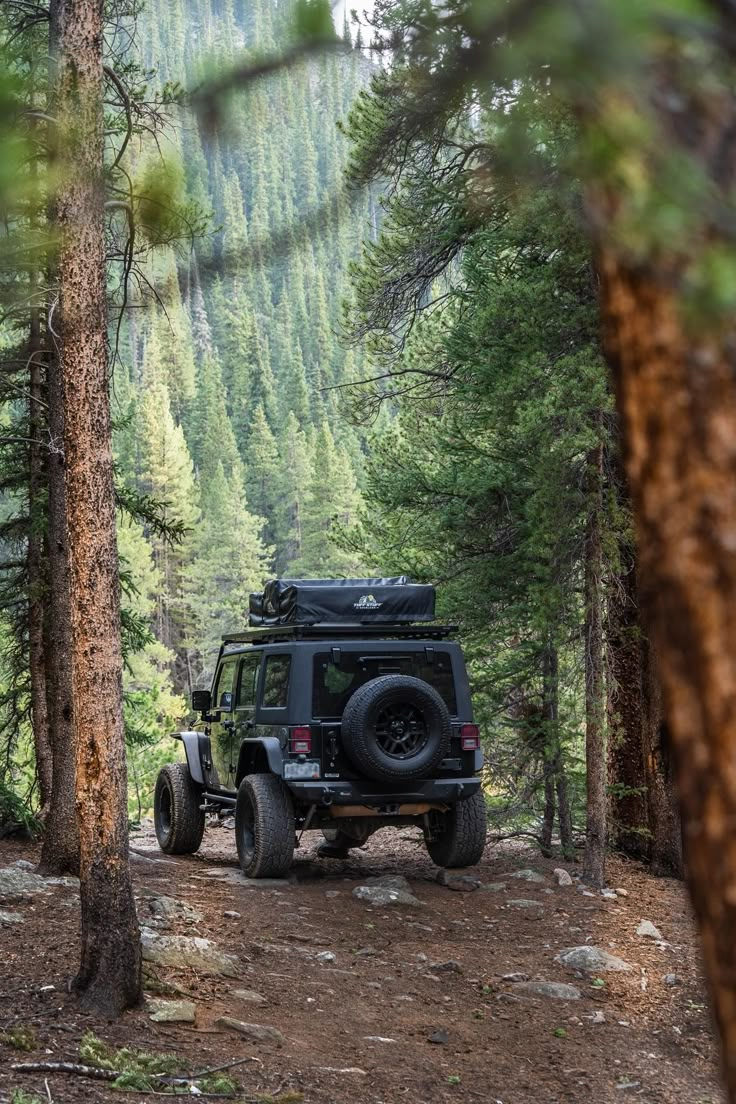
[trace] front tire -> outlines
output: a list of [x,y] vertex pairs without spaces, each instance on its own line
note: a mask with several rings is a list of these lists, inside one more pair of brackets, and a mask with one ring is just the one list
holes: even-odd
[[250,878],[283,877],[292,865],[295,840],[295,824],[293,804],[290,793],[280,778],[269,774],[252,774],[244,777],[238,789],[235,812],[235,832],[239,863],[244,874]]
[[200,848],[205,826],[205,813],[200,808],[201,797],[185,764],[177,763],[164,766],[158,774],[154,796],[154,825],[160,847],[166,854],[193,854]]
[[475,865],[480,861],[485,847],[487,828],[487,815],[485,801],[482,790],[467,799],[456,803],[446,813],[434,814],[431,835],[425,827],[424,833],[428,853],[435,864],[445,868],[460,868]]

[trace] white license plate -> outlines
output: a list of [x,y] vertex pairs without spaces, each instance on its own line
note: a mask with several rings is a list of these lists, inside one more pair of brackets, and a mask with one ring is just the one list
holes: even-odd
[[319,761],[292,761],[284,763],[283,774],[284,779],[320,779],[320,765]]

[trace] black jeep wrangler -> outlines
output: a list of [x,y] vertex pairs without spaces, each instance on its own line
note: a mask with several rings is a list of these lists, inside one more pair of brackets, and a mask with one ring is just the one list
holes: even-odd
[[480,861],[486,837],[486,810],[479,777],[482,761],[478,728],[474,724],[467,676],[460,646],[450,640],[453,628],[433,623],[435,590],[400,579],[327,581],[275,581],[251,599],[251,629],[224,637],[210,691],[194,691],[191,706],[203,718],[193,729],[172,734],[184,744],[187,763],[167,765],[158,773],[154,801],[155,830],[165,853],[191,854],[200,847],[207,813],[232,814],[234,807],[237,849],[242,870],[249,877],[283,876],[292,862],[297,832],[320,828],[326,840],[319,851],[326,856],[344,856],[382,826],[420,824],[431,859],[442,867],[464,867]]

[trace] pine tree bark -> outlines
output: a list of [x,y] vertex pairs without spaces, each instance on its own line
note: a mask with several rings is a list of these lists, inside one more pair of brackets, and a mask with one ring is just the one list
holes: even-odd
[[50,444],[47,472],[48,486],[48,547],[49,581],[45,627],[48,705],[54,783],[43,841],[40,864],[46,874],[79,874],[79,832],[76,807],[76,787],[75,750],[73,726],[72,654],[69,557],[66,517],[66,478],[63,446],[64,432],[63,393],[59,358],[52,349],[48,361],[48,421]]
[[60,0],[54,14],[58,56],[56,94],[60,132],[60,189],[57,203],[59,239],[59,295],[69,549],[77,809],[79,818],[82,922],[82,961],[75,984],[83,1006],[99,1015],[114,1016],[139,1002],[141,994],[140,943],[128,861],[127,788],[122,712],[122,662],[120,642],[120,609],[107,360],[104,234],[102,0]]
[[583,863],[583,880],[602,889],[605,883],[605,860],[607,817],[606,783],[607,779],[602,628],[602,588],[603,556],[601,526],[602,520],[602,472],[603,446],[599,445],[590,451],[588,459],[589,507],[584,560],[585,618],[586,783],[586,842]]
[[650,855],[649,820],[643,739],[645,719],[645,708],[642,664],[643,652],[647,645],[640,626],[636,577],[635,553],[632,548],[622,550],[623,564],[608,596],[606,633],[607,643],[608,780],[613,792],[609,800],[609,841],[620,851],[632,858],[647,862]]
[[[52,793],[53,779],[53,763],[48,718],[44,626],[44,603],[47,587],[47,576],[43,529],[44,467],[41,438],[43,427],[43,349],[38,306],[32,305],[31,310],[29,353],[29,461],[28,478],[29,528],[26,559],[28,591],[28,620],[29,666],[31,693],[31,715],[42,816],[46,818]],[[32,285],[36,283],[35,272],[31,278]],[[31,287],[31,296],[35,298],[35,287]]]
[[659,262],[643,267],[606,244],[600,249],[601,302],[606,350],[613,371],[626,451],[625,459],[640,550],[640,575],[647,594],[646,611],[661,678],[669,736],[673,747],[684,822],[687,876],[703,939],[704,956],[723,1048],[726,1079],[732,1099],[736,1100],[736,887],[736,639],[736,397],[731,333],[686,333],[677,301],[680,272]]
[[652,872],[659,876],[683,877],[683,860],[682,833],[669,736],[663,715],[660,683],[654,650],[647,640],[642,640],[642,662],[646,709],[643,716],[642,738],[647,789],[648,825],[650,836],[650,851],[649,856]]

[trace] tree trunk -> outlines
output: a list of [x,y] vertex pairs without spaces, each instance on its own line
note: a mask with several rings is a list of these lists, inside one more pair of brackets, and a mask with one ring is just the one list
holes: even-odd
[[103,157],[102,0],[60,0],[55,11],[58,66],[56,94],[60,132],[61,185],[58,201],[61,361],[64,401],[64,437],[71,586],[72,664],[77,807],[79,819],[82,922],[82,961],[76,984],[83,1006],[99,1015],[114,1016],[139,1002],[141,994],[140,943],[128,861],[127,790],[122,711],[122,662],[120,640],[120,599],[116,536],[106,336]]
[[643,738],[645,707],[642,662],[646,641],[640,629],[634,548],[622,550],[623,564],[608,597],[607,625],[608,780],[612,791],[609,801],[609,840],[618,850],[635,859],[649,861],[650,846]]
[[66,516],[66,480],[63,447],[64,425],[61,369],[58,356],[52,350],[48,364],[49,433],[51,445],[48,463],[48,541],[49,585],[45,624],[48,702],[54,783],[41,854],[41,869],[50,874],[79,874],[79,832],[77,818],[75,785],[76,781],[71,657],[72,653],[69,561]]
[[[44,468],[41,440],[44,419],[42,415],[43,377],[43,351],[38,307],[34,304],[31,308],[29,352],[29,464],[28,479],[29,525],[27,552],[29,667],[31,692],[31,715],[42,816],[46,816],[52,791],[53,770],[48,718],[44,634],[44,605],[47,582],[43,529],[44,515]],[[31,274],[31,297],[35,299],[35,273]]]
[[589,505],[584,561],[585,611],[586,784],[586,842],[583,863],[583,880],[601,889],[605,883],[606,815],[606,784],[607,780],[606,741],[604,718],[604,688],[602,632],[602,586],[603,556],[601,526],[602,518],[602,472],[603,446],[599,445],[590,452],[588,460]]
[[642,644],[643,677],[646,690],[646,708],[642,730],[648,801],[648,825],[651,839],[650,858],[652,872],[658,875],[682,878],[683,871],[682,834],[677,796],[675,791],[674,768],[670,751],[670,742],[662,711],[661,692],[654,649],[645,639]]
[[714,329],[708,335],[685,332],[678,304],[679,272],[651,266],[646,269],[626,260],[611,247],[600,251],[601,302],[606,350],[614,375],[626,449],[625,457],[640,551],[640,575],[648,597],[646,611],[659,665],[669,734],[674,751],[684,820],[687,875],[703,939],[704,956],[723,1046],[726,1079],[732,1099],[736,1099],[736,866],[736,518],[736,395],[731,335]]

